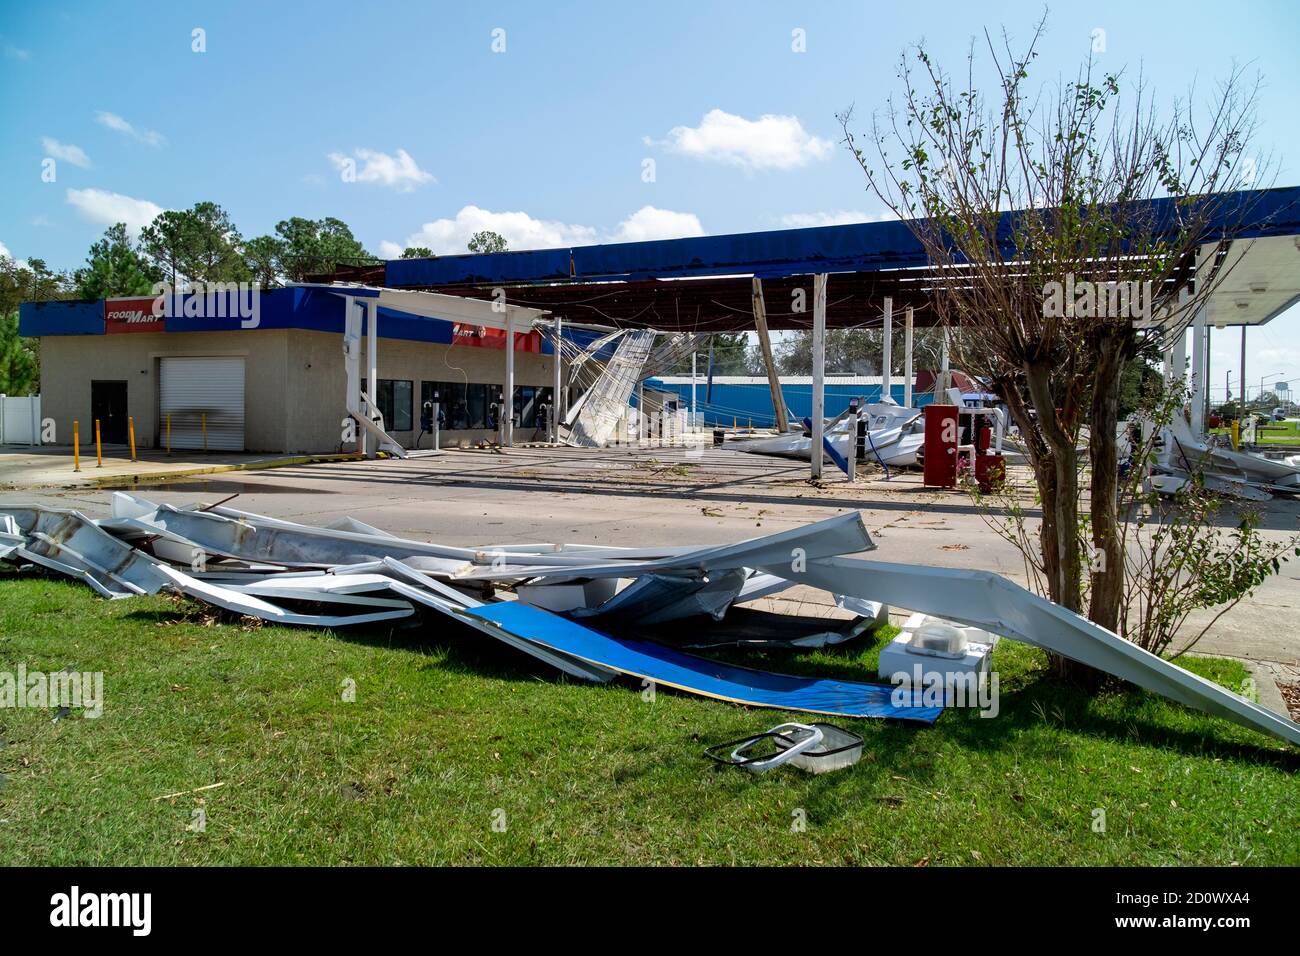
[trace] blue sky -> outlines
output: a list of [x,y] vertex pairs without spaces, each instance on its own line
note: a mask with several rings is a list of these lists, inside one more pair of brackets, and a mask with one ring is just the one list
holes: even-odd
[[[146,221],[152,211],[212,199],[227,208],[246,237],[266,232],[286,216],[339,216],[377,254],[416,243],[459,252],[473,228],[496,228],[521,247],[701,233],[715,234],[875,216],[883,211],[839,142],[834,113],[853,103],[866,116],[899,88],[894,69],[901,49],[923,37],[941,62],[958,65],[973,34],[1003,25],[1023,37],[1043,8],[1039,3],[690,2],[518,3],[19,2],[0,0],[0,172],[6,184],[0,206],[0,244],[17,258],[40,257],[56,268],[73,268],[112,218]],[[1097,28],[1105,31],[1104,65],[1140,69],[1166,98],[1183,94],[1194,79],[1207,88],[1238,62],[1264,74],[1258,145],[1275,156],[1278,184],[1300,184],[1300,70],[1294,60],[1300,8],[1295,2],[1167,3],[1054,4],[1039,69],[1045,78],[1073,70]],[[1283,371],[1300,390],[1300,309],[1251,334],[1247,376]],[[1214,362],[1236,364],[1236,332],[1216,336]],[[55,157],[55,182],[42,181],[42,160]],[[806,53],[791,50],[794,29],[805,31]],[[205,33],[206,53],[192,52],[194,28]],[[492,51],[496,29],[504,30],[504,52]],[[646,159],[654,160],[654,182],[642,176]]]

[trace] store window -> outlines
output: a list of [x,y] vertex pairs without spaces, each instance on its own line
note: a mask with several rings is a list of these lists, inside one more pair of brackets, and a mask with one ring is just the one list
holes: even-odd
[[421,389],[421,406],[428,401],[432,401],[437,394],[443,417],[442,428],[450,430],[467,430],[496,428],[495,418],[490,414],[490,404],[498,400],[501,387],[482,383],[446,382],[423,382]]
[[552,403],[552,389],[548,387],[526,386],[516,386],[514,398],[514,408],[517,422],[520,428],[539,428],[545,426],[545,419],[540,410],[543,405],[550,407]]
[[412,431],[413,382],[408,380],[392,380],[380,379],[377,383],[376,402],[383,417],[386,429],[391,432]]

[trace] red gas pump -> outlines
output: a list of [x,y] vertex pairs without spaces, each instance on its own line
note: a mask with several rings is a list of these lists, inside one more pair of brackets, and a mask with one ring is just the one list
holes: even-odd
[[957,481],[958,449],[960,432],[957,406],[949,405],[929,404],[924,407],[924,443],[923,484],[928,487],[955,488]]

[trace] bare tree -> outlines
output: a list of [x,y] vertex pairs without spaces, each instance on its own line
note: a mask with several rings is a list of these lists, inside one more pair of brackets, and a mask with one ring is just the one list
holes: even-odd
[[[1031,88],[1031,72],[1046,22],[1043,18],[1019,53],[1007,35],[973,42],[960,80],[943,71],[920,45],[899,58],[903,93],[873,120],[870,134],[854,134],[852,109],[839,117],[848,145],[876,194],[911,228],[929,256],[936,314],[952,332],[953,357],[964,369],[987,380],[1005,402],[1024,439],[1043,510],[1038,544],[1046,592],[1051,599],[1117,631],[1126,574],[1117,493],[1117,419],[1122,374],[1139,353],[1179,335],[1229,269],[1227,251],[1251,209],[1251,193],[1233,192],[1260,179],[1262,165],[1245,153],[1254,132],[1257,88],[1234,69],[1205,110],[1195,108],[1195,93],[1160,110],[1141,77],[1127,84],[1122,72],[1102,74],[1089,54],[1073,79]],[[979,90],[976,76],[991,67],[990,95]],[[1089,464],[1091,481],[1085,507],[1080,470]],[[870,136],[871,158],[859,143]],[[980,62],[981,45],[991,63]]]

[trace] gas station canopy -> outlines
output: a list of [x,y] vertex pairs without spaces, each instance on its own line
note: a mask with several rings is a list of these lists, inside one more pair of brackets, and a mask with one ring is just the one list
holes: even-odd
[[[752,278],[763,279],[768,327],[774,330],[806,330],[812,326],[811,274],[828,273],[827,328],[857,327],[878,319],[887,296],[896,312],[912,307],[917,326],[936,322],[930,294],[933,278],[924,250],[905,222],[894,221],[540,250],[393,260],[379,266],[341,267],[327,279],[470,298],[501,297],[510,304],[548,310],[574,321],[607,327],[709,332],[753,330]],[[1263,325],[1300,300],[1300,186],[1235,193],[1205,238],[1211,244],[1230,231],[1232,269],[1211,300],[1209,320],[1213,325]],[[1172,221],[1178,210],[1171,199],[1145,200],[1142,215]],[[1011,212],[1004,215],[1005,252],[1010,252]],[[1190,267],[1176,281],[1195,277]]]

